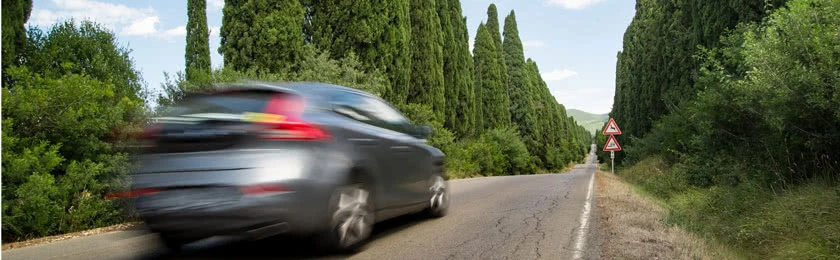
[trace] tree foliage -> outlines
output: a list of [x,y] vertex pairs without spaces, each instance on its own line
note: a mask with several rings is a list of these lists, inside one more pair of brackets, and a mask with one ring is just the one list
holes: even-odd
[[445,47],[447,50],[452,49],[451,55],[455,56],[452,71],[446,70],[447,76],[453,83],[447,85],[447,87],[455,88],[447,98],[447,111],[452,108],[454,116],[454,121],[448,121],[446,126],[456,132],[459,137],[467,137],[473,135],[475,131],[476,120],[476,102],[474,72],[474,66],[472,56],[469,49],[469,33],[467,27],[466,17],[463,17],[462,12],[461,5],[459,0],[447,0],[448,4],[453,34],[453,38],[451,43]]
[[474,47],[475,84],[477,114],[476,118],[479,131],[487,131],[491,129],[510,126],[510,122],[509,97],[502,78],[502,72],[501,68],[505,65],[499,63],[498,54],[495,44],[485,25],[479,25]]
[[[698,55],[701,65],[694,87],[701,90],[697,96],[657,122],[650,133],[628,149],[628,160],[637,161],[650,154],[662,155],[668,163],[677,164],[690,184],[700,186],[723,184],[735,184],[746,181],[755,181],[780,187],[803,182],[815,177],[837,177],[821,175],[839,166],[832,158],[840,156],[828,148],[837,145],[835,137],[840,135],[835,129],[826,126],[840,121],[840,104],[833,94],[840,79],[835,72],[839,69],[836,31],[840,26],[840,5],[833,1],[805,0],[794,0],[785,8],[777,10],[762,24],[742,24],[720,39],[717,48],[702,48]],[[719,165],[729,165],[739,170],[724,169]],[[763,152],[757,153],[744,153],[751,150]]]
[[76,21],[71,20],[54,25],[47,33],[37,28],[28,30],[27,44],[20,55],[24,65],[32,71],[46,78],[54,78],[69,74],[84,74],[115,86],[115,97],[120,98],[124,97],[134,100],[146,98],[146,93],[143,87],[144,83],[139,72],[135,69],[129,50],[119,45],[115,36],[110,30],[92,22],[81,20],[77,26]]
[[490,4],[487,11],[487,21],[485,25],[495,45],[496,50],[498,53],[497,57],[499,64],[502,64],[501,70],[502,74],[502,81],[506,89],[509,82],[507,70],[504,59],[505,59],[504,49],[502,43],[501,27],[499,21],[497,8],[495,4]]
[[117,45],[112,33],[96,24],[84,21],[77,25],[71,21],[54,25],[46,34],[36,28],[30,29],[24,52],[20,53],[22,64],[7,68],[6,73],[13,83],[3,87],[2,102],[3,117],[2,128],[3,226],[4,240],[8,241],[93,228],[122,221],[118,203],[103,200],[104,193],[117,188],[115,180],[126,173],[129,167],[126,155],[116,145],[125,135],[117,130],[133,128],[144,115],[144,103],[140,96],[140,77],[128,56],[129,51]]
[[339,59],[352,52],[359,57],[367,71],[379,70],[388,74],[390,81],[391,89],[386,96],[392,102],[405,103],[409,84],[410,68],[409,38],[411,29],[408,10],[410,5],[408,0],[389,1],[377,0],[351,1],[322,1],[315,0],[306,2],[304,7],[308,10],[311,32],[305,32],[311,35],[312,43],[322,50],[329,51],[333,59]]
[[531,79],[525,64],[524,50],[520,39],[516,22],[515,14],[512,10],[505,20],[504,31],[503,53],[509,79],[508,90],[510,102],[510,111],[512,123],[518,127],[522,136],[530,151],[541,158],[545,158],[545,150],[539,139],[541,129],[537,126],[536,109],[534,108],[533,101],[536,94],[531,84],[534,84],[534,79]]
[[260,0],[229,0],[224,3],[222,25],[220,33],[221,43],[218,52],[223,55],[225,67],[240,71],[257,70],[255,71],[274,73],[286,70],[295,69],[295,64],[299,61],[304,42],[303,29],[304,10],[299,0],[282,0],[278,1]]
[[444,64],[443,53],[443,37],[440,19],[437,13],[437,0],[432,1],[424,0],[411,0],[411,47],[411,84],[407,100],[410,103],[425,104],[431,106],[439,120],[443,121],[445,114],[445,101],[443,68]]
[[26,39],[26,30],[24,26],[30,15],[32,7],[32,0],[13,0],[11,1],[2,1],[2,67],[5,74],[5,68],[9,66],[18,64],[18,52],[24,47]]
[[650,130],[656,120],[680,106],[683,101],[693,99],[700,88],[695,85],[699,71],[700,62],[693,58],[699,47],[714,48],[718,46],[718,38],[727,30],[732,29],[740,22],[758,22],[774,9],[782,5],[786,0],[753,1],[747,0],[730,1],[726,0],[688,0],[684,1],[638,0],[636,6],[637,13],[624,35],[623,50],[618,53],[614,107],[611,116],[622,123],[622,128],[627,134],[618,137],[622,144],[630,145],[631,137],[642,137]]
[[211,70],[211,63],[209,45],[209,33],[207,25],[206,10],[206,0],[187,0],[187,11],[188,19],[186,27],[185,68],[187,78],[197,80],[200,76],[209,74]]

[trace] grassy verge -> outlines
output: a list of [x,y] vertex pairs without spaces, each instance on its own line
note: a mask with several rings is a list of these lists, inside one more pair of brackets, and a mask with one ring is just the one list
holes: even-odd
[[653,157],[644,160],[633,166],[619,171],[619,175],[625,180],[638,186],[645,192],[662,201],[670,212],[666,221],[680,226],[696,234],[710,237],[741,252],[744,259],[840,259],[840,187],[826,185],[819,181],[815,181],[789,188],[783,191],[773,191],[748,182],[732,186],[714,186],[706,188],[689,187],[680,175],[667,167],[661,159]]
[[633,190],[631,186],[621,181],[618,177],[607,172],[602,171],[597,173],[598,196],[601,225],[601,254],[604,259],[739,259],[732,251],[722,246],[707,242],[701,238],[673,225],[668,225],[662,221],[668,216],[668,211],[656,201],[641,195]]

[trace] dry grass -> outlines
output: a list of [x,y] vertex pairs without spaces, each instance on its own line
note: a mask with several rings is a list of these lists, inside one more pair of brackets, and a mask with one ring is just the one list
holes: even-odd
[[669,226],[660,221],[667,216],[668,211],[648,198],[642,196],[633,191],[629,185],[621,181],[618,177],[607,172],[598,172],[597,179],[601,226],[602,259],[738,259],[735,254],[722,246],[712,244],[675,226]]

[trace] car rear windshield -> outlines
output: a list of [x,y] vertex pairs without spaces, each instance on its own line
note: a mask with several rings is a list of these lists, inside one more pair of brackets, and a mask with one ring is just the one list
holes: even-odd
[[217,114],[221,115],[240,114],[248,112],[262,112],[272,96],[269,92],[263,92],[250,91],[246,92],[234,92],[204,95],[200,95],[189,97],[170,108],[163,114],[166,116],[177,116],[201,114]]

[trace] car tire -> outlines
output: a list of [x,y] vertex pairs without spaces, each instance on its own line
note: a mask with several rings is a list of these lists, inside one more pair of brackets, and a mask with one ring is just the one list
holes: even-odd
[[349,184],[340,186],[333,191],[329,201],[330,222],[328,230],[318,236],[318,243],[325,249],[331,252],[340,253],[352,253],[358,251],[368,240],[371,234],[375,220],[374,212],[373,195],[369,186],[361,182],[352,182]]
[[430,181],[429,184],[430,197],[428,201],[429,203],[425,211],[426,215],[427,215],[433,218],[438,218],[446,216],[448,212],[450,203],[450,194],[449,185],[447,181],[442,176],[438,175],[434,175]]

